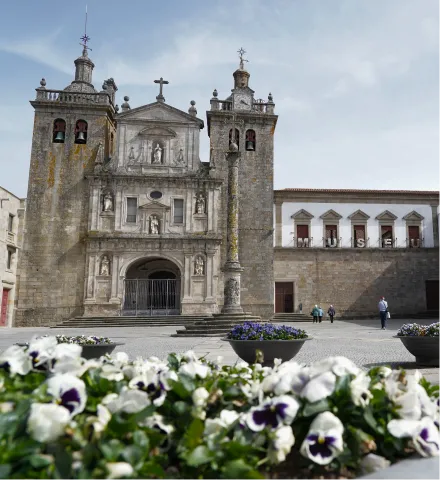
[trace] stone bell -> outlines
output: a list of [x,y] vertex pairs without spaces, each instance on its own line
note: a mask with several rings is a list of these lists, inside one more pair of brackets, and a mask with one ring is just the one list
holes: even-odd
[[77,144],[85,144],[86,142],[85,133],[82,131],[80,131],[77,136],[76,141]]
[[62,131],[58,131],[56,134],[54,141],[54,143],[64,143],[65,139],[65,133]]
[[246,150],[249,151],[253,151],[255,150],[255,146],[253,141],[249,140],[247,141],[246,142]]

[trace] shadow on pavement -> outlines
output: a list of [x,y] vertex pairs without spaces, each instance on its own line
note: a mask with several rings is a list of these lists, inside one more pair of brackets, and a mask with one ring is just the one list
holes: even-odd
[[[412,323],[416,323],[420,325],[429,325],[435,322],[438,322],[438,320],[432,319],[391,319],[393,318],[387,320],[387,330],[393,330],[397,331],[399,328],[405,324]],[[380,328],[381,326],[379,316],[377,319],[359,320],[342,320],[339,322],[344,322],[351,325],[356,326],[372,328]],[[337,323],[337,320],[334,321]]]
[[411,370],[418,369],[427,369],[431,368],[438,369],[438,366],[433,365],[431,366],[420,365],[414,361],[412,362],[407,362],[385,361],[383,362],[377,362],[373,363],[363,364],[365,368],[371,368],[381,366],[389,366],[394,369],[398,369],[398,368]]

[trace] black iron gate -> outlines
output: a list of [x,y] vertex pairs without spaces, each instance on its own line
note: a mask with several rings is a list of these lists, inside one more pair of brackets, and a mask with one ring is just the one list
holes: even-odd
[[180,280],[172,279],[155,280],[135,279],[125,279],[124,301],[123,308],[123,315],[176,315],[180,314]]

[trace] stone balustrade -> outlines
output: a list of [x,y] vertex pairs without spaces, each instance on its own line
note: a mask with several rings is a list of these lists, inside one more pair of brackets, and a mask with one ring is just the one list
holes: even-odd
[[113,106],[111,99],[109,94],[104,92],[98,93],[72,92],[60,90],[56,90],[41,88],[36,88],[36,100],[46,102],[71,103],[80,104],[109,105]]

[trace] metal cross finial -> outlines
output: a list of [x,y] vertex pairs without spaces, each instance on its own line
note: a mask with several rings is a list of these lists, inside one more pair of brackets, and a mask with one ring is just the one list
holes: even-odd
[[87,50],[92,50],[91,48],[87,46],[87,42],[90,41],[90,37],[87,34],[87,6],[86,4],[85,19],[85,26],[84,35],[79,39],[83,42],[79,44],[82,46],[83,46],[83,55],[87,56]]
[[244,69],[244,62],[249,62],[248,60],[243,58],[243,55],[247,52],[241,47],[237,52],[239,53],[240,59],[240,69]]
[[156,99],[161,102],[165,102],[165,99],[163,95],[163,85],[165,84],[169,84],[169,81],[165,81],[162,77],[158,80],[154,80],[154,83],[160,84],[160,92],[158,96],[156,96]]

